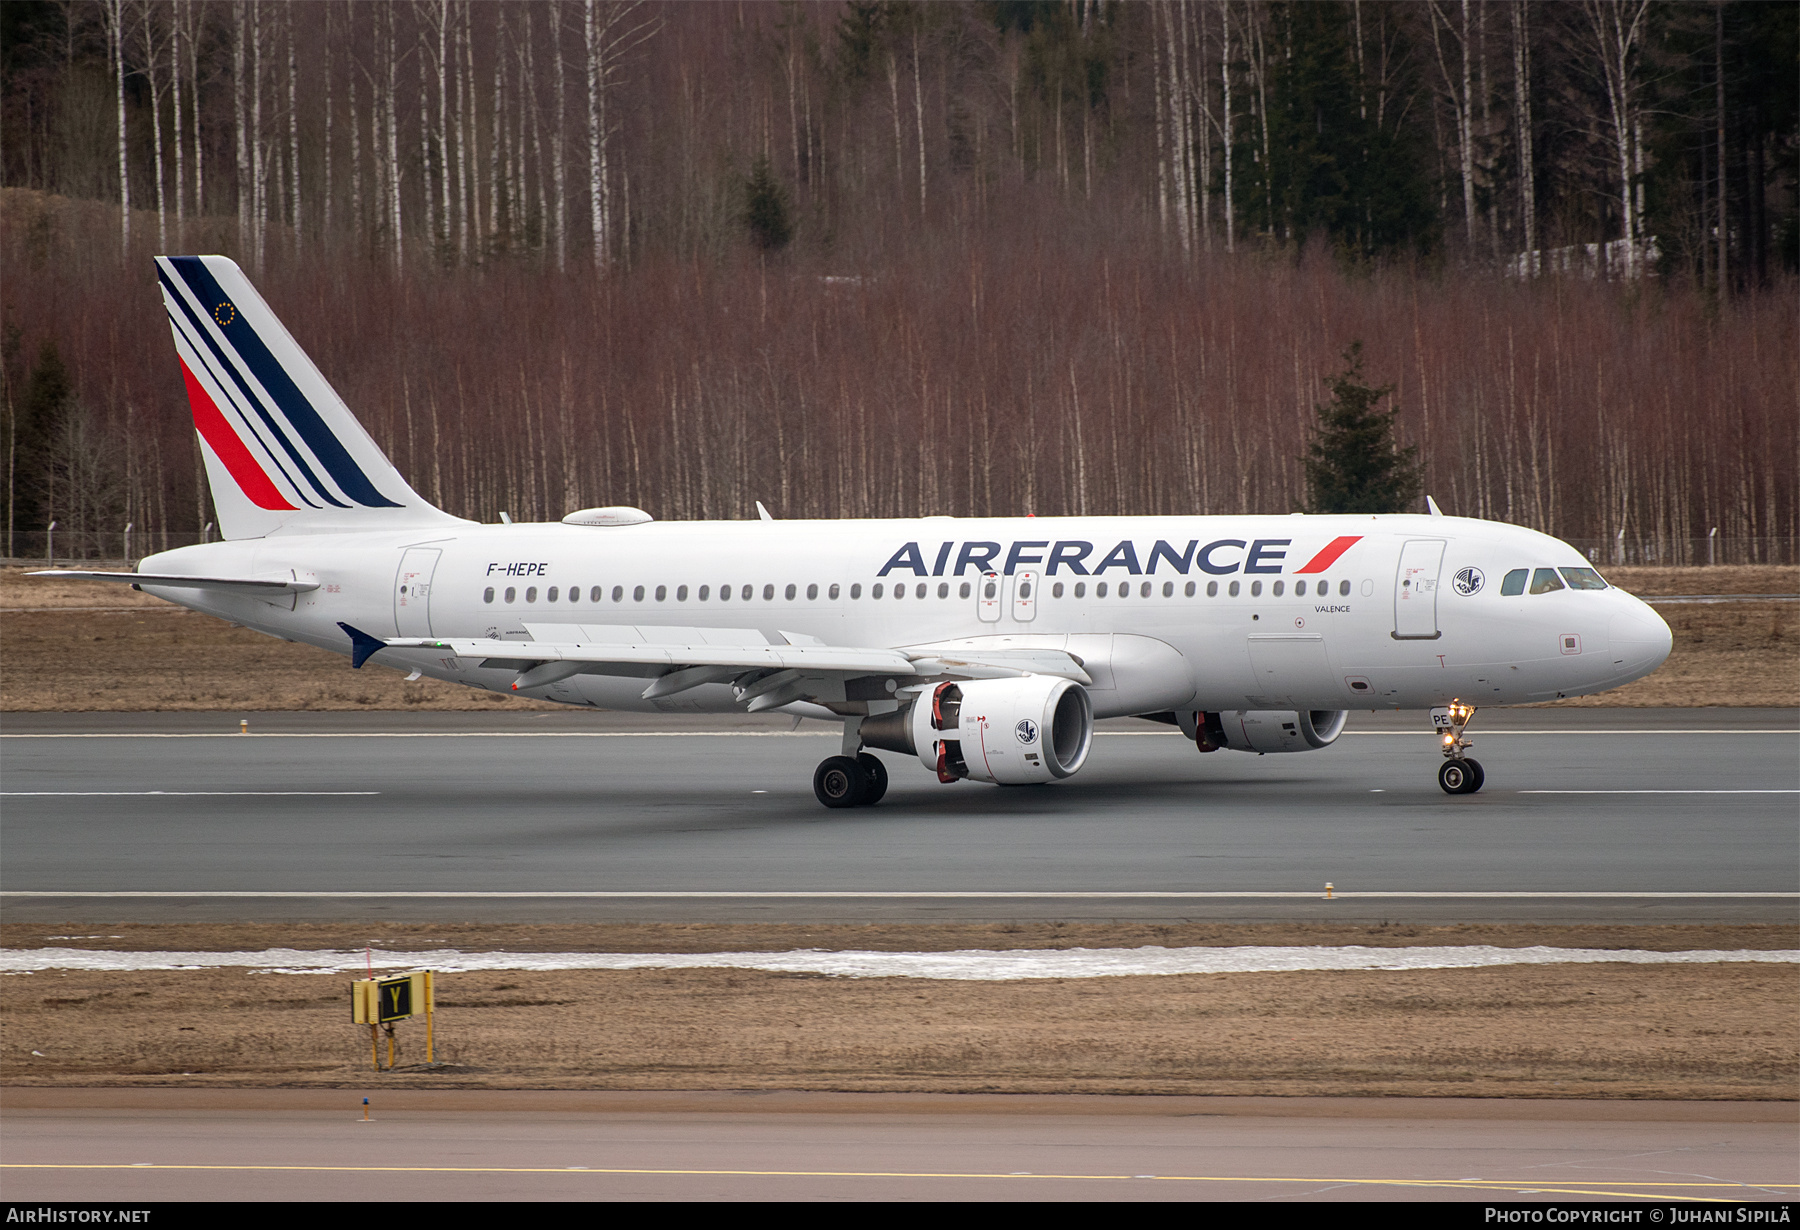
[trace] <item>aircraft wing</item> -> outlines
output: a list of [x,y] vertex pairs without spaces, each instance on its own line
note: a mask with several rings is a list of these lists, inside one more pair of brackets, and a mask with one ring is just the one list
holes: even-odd
[[957,679],[1004,678],[1026,675],[1045,675],[1066,678],[1086,686],[1093,682],[1079,658],[1061,649],[1016,649],[1012,650],[985,650],[973,652],[956,650],[922,652],[910,650],[904,651],[920,674],[940,675]]
[[1009,650],[971,654],[828,645],[811,636],[777,630],[615,625],[526,624],[529,642],[478,638],[378,638],[341,624],[353,641],[353,666],[383,649],[429,649],[479,660],[484,668],[517,670],[512,690],[525,691],[584,673],[647,678],[644,699],[658,699],[709,683],[730,683],[749,712],[760,712],[804,699],[828,703],[889,698],[888,680],[905,681],[902,688],[937,679],[1001,678],[1043,673],[1091,683],[1076,658],[1058,650]]
[[293,576],[245,577],[215,577],[184,575],[63,570],[45,570],[25,574],[31,576],[78,580],[93,580],[129,583],[136,587],[150,585],[155,587],[216,589],[249,593],[261,596],[279,593],[301,593],[318,589],[320,583],[314,580],[300,580]]

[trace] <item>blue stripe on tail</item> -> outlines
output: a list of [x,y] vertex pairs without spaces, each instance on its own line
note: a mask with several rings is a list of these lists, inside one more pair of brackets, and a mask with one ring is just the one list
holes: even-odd
[[293,464],[317,493],[320,500],[340,508],[351,507],[332,494],[309,466],[297,447],[270,414],[193,312],[187,301],[159,269],[158,278],[185,319],[186,325],[171,312],[171,322],[194,348],[197,356],[227,395],[227,404],[244,426],[245,432],[269,453],[270,459],[301,501],[311,507],[318,507],[296,480],[282,460],[255,431],[226,381],[237,387],[244,403],[250,407]]
[[[382,495],[353,459],[241,313],[234,313],[229,321],[218,326],[292,426],[344,493],[366,507],[404,507]],[[219,304],[230,299],[198,257],[175,257],[168,260],[203,303]]]

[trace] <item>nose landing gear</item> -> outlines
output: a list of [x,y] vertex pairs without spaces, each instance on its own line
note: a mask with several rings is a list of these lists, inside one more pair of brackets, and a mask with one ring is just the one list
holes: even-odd
[[1475,714],[1475,707],[1454,699],[1448,707],[1431,711],[1434,723],[1442,732],[1442,742],[1445,759],[1438,772],[1439,785],[1448,794],[1472,794],[1480,790],[1485,780],[1485,773],[1479,762],[1465,756],[1464,751],[1472,745],[1472,740],[1464,738],[1463,733]]

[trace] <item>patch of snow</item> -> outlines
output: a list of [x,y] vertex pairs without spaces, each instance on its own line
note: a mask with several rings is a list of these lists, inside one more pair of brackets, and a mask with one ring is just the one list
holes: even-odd
[[0,974],[52,970],[124,971],[246,968],[259,973],[310,974],[364,973],[370,968],[392,971],[428,968],[440,972],[728,968],[860,978],[903,977],[943,980],[996,981],[1219,973],[1442,969],[1577,963],[1688,964],[1733,962],[1798,963],[1800,950],[1705,950],[1672,952],[1534,947],[1455,946],[1451,947],[1273,946],[1166,948],[1153,946],[1134,949],[976,950],[936,952],[819,951],[702,953],[698,954],[464,952],[457,950],[383,951],[378,959],[365,951],[270,949],[253,952],[134,952],[57,948],[0,951]]

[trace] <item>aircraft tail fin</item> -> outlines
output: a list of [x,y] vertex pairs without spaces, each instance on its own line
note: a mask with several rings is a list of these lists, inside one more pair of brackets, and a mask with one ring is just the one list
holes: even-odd
[[223,536],[228,539],[263,536],[285,528],[310,530],[395,528],[464,523],[428,503],[409,486],[235,263],[224,256],[157,257],[159,278]]

